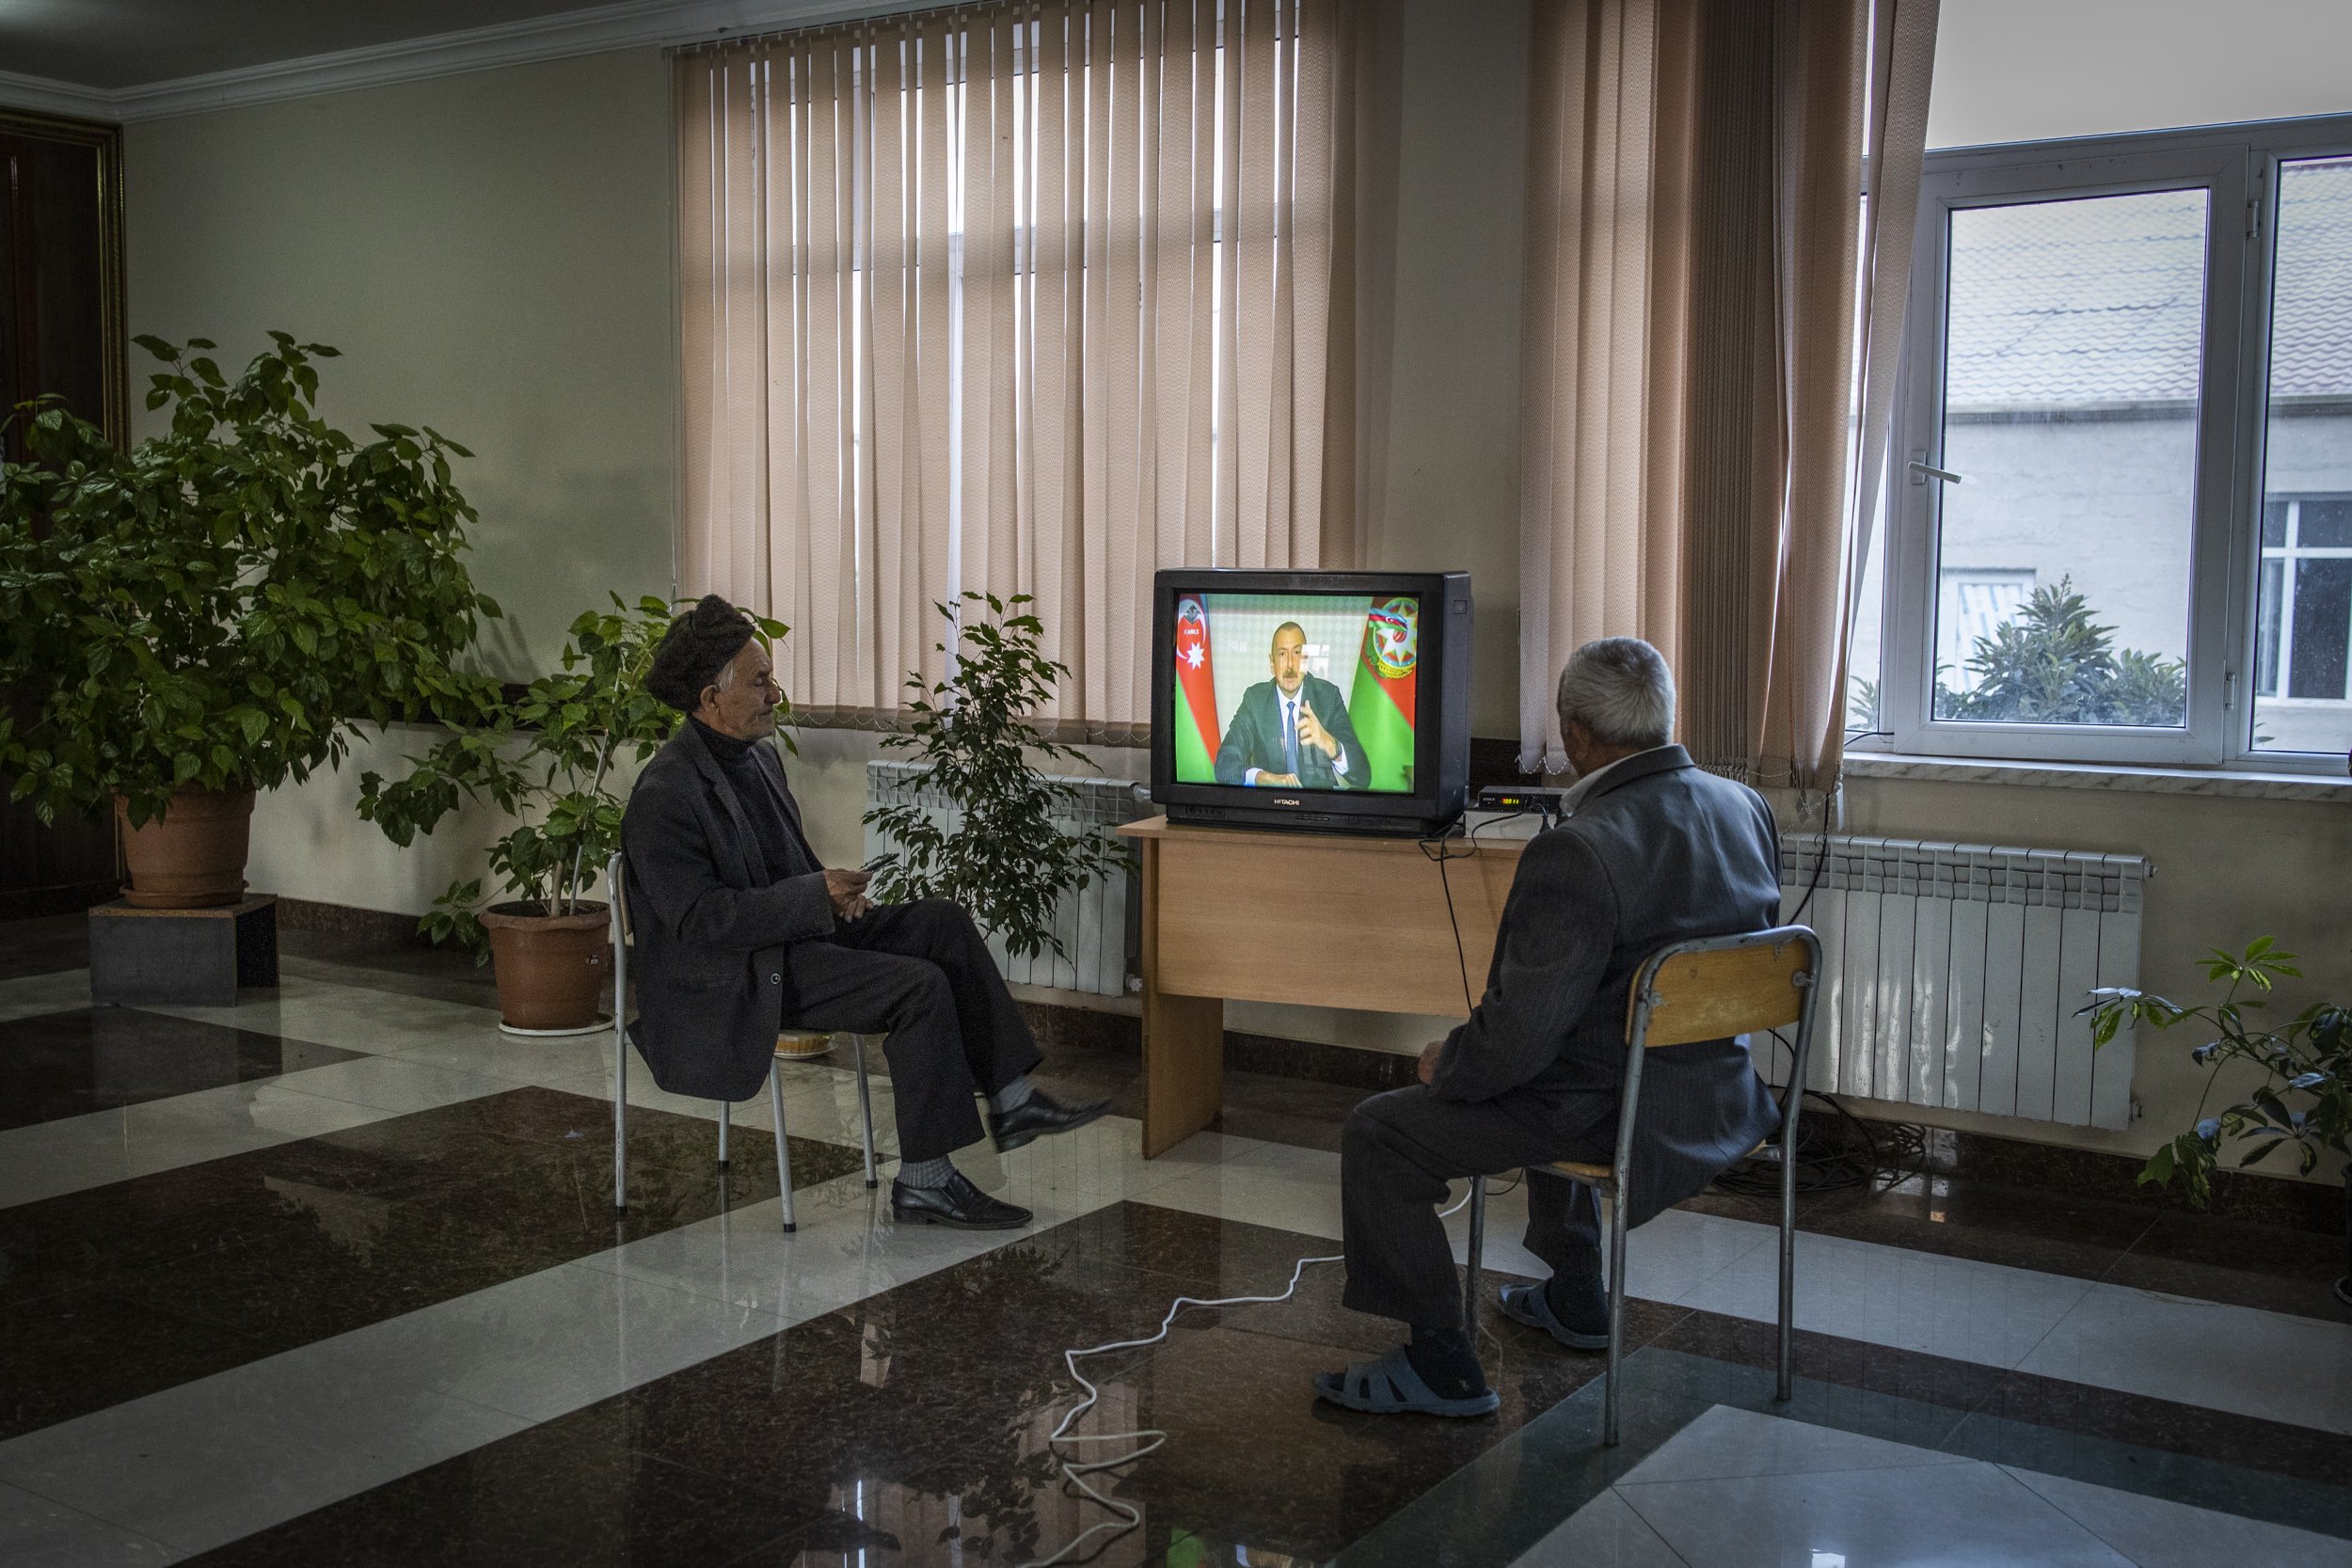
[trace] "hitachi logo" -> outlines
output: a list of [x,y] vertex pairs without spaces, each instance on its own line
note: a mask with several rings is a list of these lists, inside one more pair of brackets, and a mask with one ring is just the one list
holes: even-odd
[[1295,807],[1304,805],[1302,800],[1292,798],[1277,798],[1274,803],[1278,805]]

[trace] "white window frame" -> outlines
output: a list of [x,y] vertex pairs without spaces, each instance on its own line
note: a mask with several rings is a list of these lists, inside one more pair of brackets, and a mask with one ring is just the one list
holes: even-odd
[[[1883,749],[1858,738],[1850,751],[2152,766],[2251,767],[2269,771],[2342,771],[2344,753],[2253,751],[2253,682],[2272,285],[2276,256],[2278,166],[2288,160],[2352,155],[2352,116],[1931,152],[1926,161],[1890,462],[1881,671]],[[1909,466],[1943,469],[1943,359],[1950,213],[1968,208],[2195,186],[2209,191],[2204,330],[2191,519],[2186,725],[2177,728],[2033,725],[1935,720],[1931,708],[1942,482]]]

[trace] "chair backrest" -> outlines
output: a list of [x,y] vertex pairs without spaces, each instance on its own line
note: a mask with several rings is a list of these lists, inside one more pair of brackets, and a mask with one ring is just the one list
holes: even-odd
[[1637,973],[1629,999],[1628,1037],[1650,1048],[1709,1040],[1798,1023],[1803,1019],[1819,964],[1819,941],[1809,927],[1791,926],[1736,936],[1702,939],[1672,944],[1651,957]]

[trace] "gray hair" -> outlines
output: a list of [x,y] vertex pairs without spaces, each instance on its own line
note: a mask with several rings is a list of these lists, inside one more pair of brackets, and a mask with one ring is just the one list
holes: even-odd
[[1676,709],[1675,684],[1665,659],[1652,644],[1634,637],[1614,637],[1588,642],[1573,653],[1562,670],[1557,689],[1557,705],[1564,731],[1570,721],[1581,721],[1603,745],[1650,748],[1667,744],[1673,732]]

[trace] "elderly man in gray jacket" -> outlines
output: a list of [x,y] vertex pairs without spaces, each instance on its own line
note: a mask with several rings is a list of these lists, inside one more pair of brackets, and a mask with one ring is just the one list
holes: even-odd
[[[1558,705],[1567,753],[1578,774],[1564,822],[1528,844],[1505,904],[1486,991],[1467,1022],[1422,1054],[1421,1085],[1369,1098],[1352,1114],[1342,1138],[1347,1307],[1404,1321],[1411,1338],[1388,1355],[1314,1380],[1320,1397],[1358,1410],[1476,1417],[1497,1409],[1463,1320],[1460,1286],[1437,1209],[1453,1180],[1565,1160],[1606,1164],[1613,1159],[1623,1077],[1629,984],[1640,963],[1670,942],[1768,928],[1778,921],[1777,833],[1769,806],[1752,788],[1698,769],[1673,743],[1673,679],[1659,651],[1640,640],[1616,637],[1579,648],[1560,675]],[[1660,1048],[1646,1054],[1631,1156],[1630,1219],[1636,1225],[1702,1188],[1778,1126],[1778,1111],[1739,1038]],[[1504,1288],[1501,1309],[1576,1349],[1606,1348],[1598,1207],[1590,1188],[1530,1169],[1527,1248],[1554,1271],[1545,1284]]]

